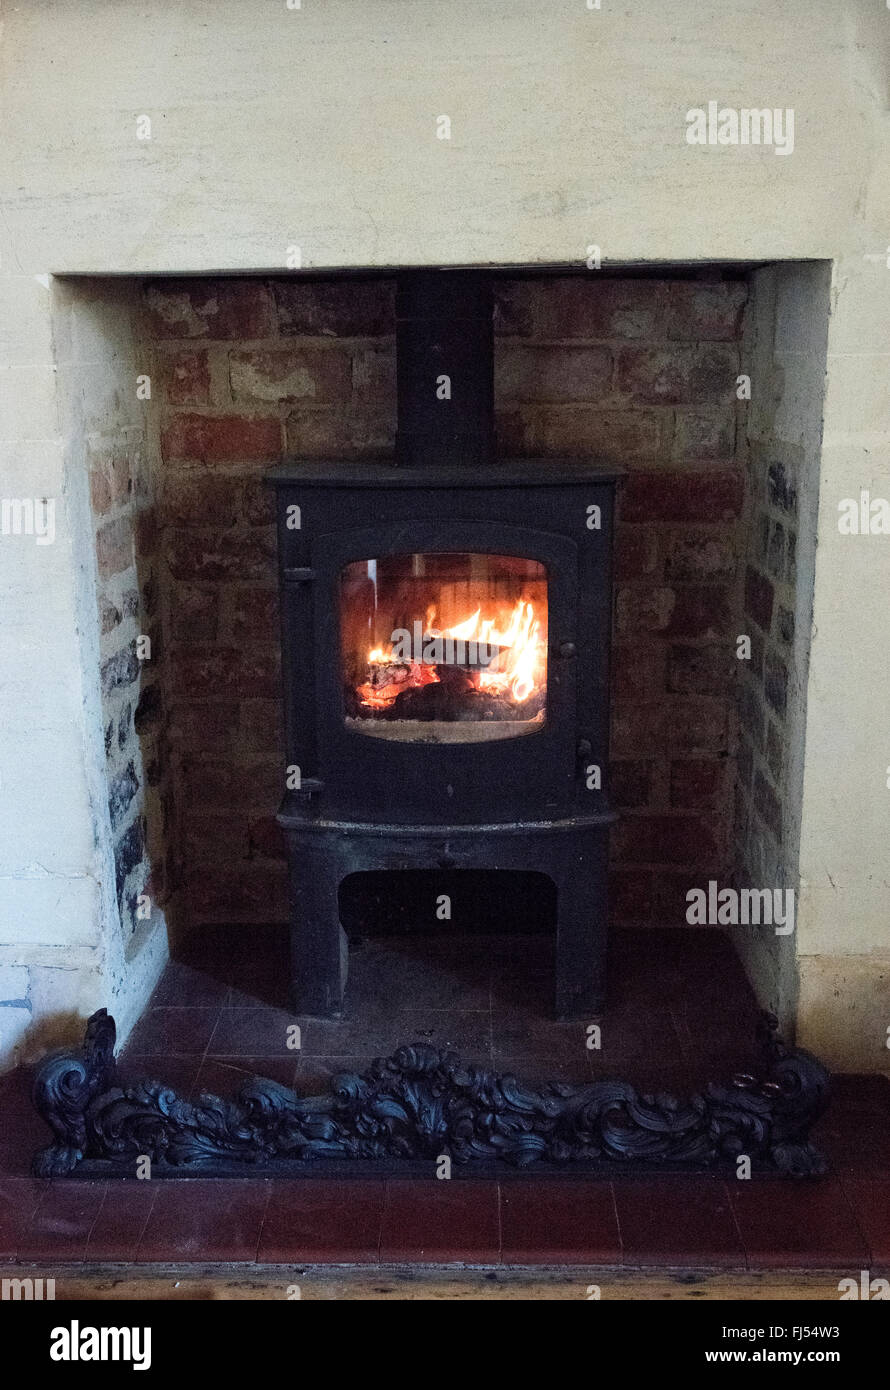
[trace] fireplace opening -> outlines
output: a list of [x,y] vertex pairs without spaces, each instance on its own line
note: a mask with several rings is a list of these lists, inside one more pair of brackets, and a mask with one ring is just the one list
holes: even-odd
[[[601,782],[621,817],[611,836],[608,870],[612,930],[686,929],[690,888],[792,883],[794,828],[799,795],[817,469],[799,460],[797,407],[818,424],[818,394],[795,374],[805,359],[795,335],[822,312],[825,268],[663,267],[592,275],[506,271],[494,274],[493,397],[488,394],[488,317],[469,296],[449,344],[452,402],[396,390],[398,342],[402,368],[419,363],[420,385],[441,375],[440,326],[426,327],[429,297],[398,298],[393,276],[202,278],[108,285],[122,401],[136,375],[151,374],[150,403],[82,435],[96,534],[102,708],[117,900],[129,959],[136,960],[154,922],[164,918],[175,948],[225,928],[241,969],[259,927],[288,919],[287,833],[274,819],[284,776],[301,775],[306,807],[323,827],[322,799],[340,792],[341,767],[376,789],[404,821],[406,793],[418,796],[388,863],[405,863],[428,818],[421,798],[450,818],[435,856],[457,858],[469,836],[459,822],[484,753],[517,821],[535,820],[534,797],[557,802],[570,777],[592,806]],[[547,656],[538,708],[480,718],[483,668],[469,659],[420,661],[421,680],[404,693],[441,702],[457,676],[459,700],[410,720],[388,708],[355,710],[357,689],[374,681],[367,657],[400,627],[434,637],[475,617],[501,630],[503,602],[533,604]],[[591,455],[627,473],[617,506],[611,628],[573,589],[604,531],[589,530],[587,487],[567,514],[576,551],[527,543],[531,533],[552,530],[552,513]],[[268,468],[298,458],[300,492],[342,471],[356,489],[353,550],[327,557],[342,499],[289,535],[308,544],[284,593],[276,583],[275,501],[262,481]],[[306,616],[286,679],[317,661],[319,733],[290,757],[281,703],[280,607],[288,601]],[[502,484],[476,534],[445,538],[435,517],[419,536],[436,438],[445,470],[456,450],[474,462],[462,470],[463,518],[479,515],[489,482]],[[794,937],[738,937],[764,1001],[787,1019],[795,978]],[[504,461],[536,498],[509,535]],[[611,740],[580,726],[611,675]],[[548,754],[563,719],[578,731],[565,768]],[[609,651],[612,664],[579,681],[584,646]],[[92,315],[95,282],[68,285],[77,314]],[[385,495],[394,458],[405,506],[396,515]],[[449,608],[443,590],[465,581],[484,590]],[[329,891],[317,872],[309,827],[303,879]],[[739,395],[740,372],[775,388]],[[779,339],[775,322],[781,306],[810,305],[813,315],[785,313]],[[329,753],[327,786],[316,796],[320,751]],[[429,765],[453,755],[453,771],[432,780]],[[342,801],[331,819],[360,818],[361,807]],[[464,370],[453,339],[474,345]],[[737,658],[738,635],[750,637],[750,660]],[[486,386],[476,397],[461,388],[465,378]],[[577,686],[577,709],[565,708],[564,692]],[[387,523],[386,545],[368,535]],[[309,700],[293,722],[306,729]],[[520,847],[515,871],[531,867]],[[770,414],[778,397],[789,418]]]
[[514,936],[552,938],[556,927],[556,884],[544,873],[519,870],[374,870],[349,874],[341,883],[338,896],[340,920],[353,946],[364,938],[422,936],[431,942],[478,936]]
[[346,725],[376,737],[431,743],[462,743],[512,737],[540,730],[545,720],[547,655],[547,576],[543,563],[511,556],[472,553],[413,553],[352,562],[343,569],[340,580],[340,624]]

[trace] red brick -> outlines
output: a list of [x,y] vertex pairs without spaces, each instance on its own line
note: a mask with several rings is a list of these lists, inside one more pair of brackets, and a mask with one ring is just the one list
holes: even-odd
[[686,585],[676,589],[676,600],[666,632],[670,636],[704,640],[727,638],[732,622],[732,610],[731,595],[727,589],[717,586],[698,586]]
[[137,555],[142,559],[154,555],[158,546],[159,536],[158,518],[156,508],[152,506],[138,511],[133,518],[134,544]]
[[510,346],[503,347],[495,358],[495,395],[497,401],[556,402],[586,402],[599,399],[608,393],[612,362],[610,351],[606,347],[583,348]]
[[710,529],[702,531],[688,531],[674,532],[668,537],[665,570],[666,578],[679,581],[731,579],[735,572],[737,546],[734,535],[728,534],[725,529],[715,530]]
[[703,462],[732,460],[735,452],[735,412],[731,407],[716,411],[702,411],[680,410],[676,412],[674,434],[672,444],[672,457],[678,461]]
[[221,532],[197,529],[169,531],[166,535],[166,556],[171,575],[176,579],[189,581],[250,580],[274,580],[276,569],[276,545],[274,535],[255,530],[246,533],[235,530]]
[[[182,689],[179,681],[175,679],[175,668],[173,669],[172,697],[175,702],[169,716],[168,731],[171,742],[184,747],[198,747],[207,755],[224,752],[231,735],[238,729],[240,706],[236,700],[222,700],[198,701],[193,698],[191,692]],[[222,690],[213,693],[225,695],[230,692]]]
[[285,857],[286,851],[284,834],[273,816],[267,816],[255,820],[251,820],[249,834],[250,849],[251,855],[261,858],[281,859]]
[[167,402],[174,405],[204,405],[210,402],[210,376],[207,350],[184,350],[161,358],[163,394]]
[[196,921],[263,923],[286,920],[288,915],[288,889],[286,864],[270,861],[263,861],[240,866],[233,870],[217,866],[199,867],[187,875],[185,890],[191,918]]
[[726,781],[726,765],[724,761],[687,759],[672,762],[670,773],[670,802],[673,807],[700,811],[710,808],[718,809],[722,803]]
[[680,473],[666,471],[630,472],[621,494],[621,521],[626,522],[670,522],[717,523],[737,518],[740,514],[744,498],[744,478],[740,472],[733,470],[706,470]]
[[496,287],[496,333],[559,339],[650,338],[658,331],[665,291],[658,282],[601,278],[594,270],[579,275],[509,282]]
[[122,622],[122,614],[119,608],[110,602],[105,595],[99,595],[99,610],[102,634],[106,635],[117,627]]
[[635,696],[630,692],[630,698],[616,700],[613,706],[611,752],[614,758],[662,755],[668,750],[693,753],[725,753],[727,746],[727,707],[725,701],[709,698],[675,697],[655,703],[645,702],[639,693]]
[[771,581],[748,565],[745,576],[745,612],[751,616],[765,632],[769,632],[771,624],[774,596],[774,590]]
[[185,761],[183,771],[185,794],[188,806],[228,812],[234,809],[244,808],[249,810],[268,805],[271,810],[276,807],[284,789],[285,768],[276,764],[261,764],[245,769],[230,763],[213,763],[196,753]]
[[637,585],[619,590],[616,597],[616,630],[619,637],[631,637],[649,633],[667,631],[677,600],[677,593],[671,588],[666,587]]
[[276,335],[276,322],[272,299],[268,286],[254,279],[201,279],[152,280],[145,289],[149,333],[160,340],[200,338],[232,340],[265,338]]
[[383,406],[394,407],[396,395],[396,358],[394,349],[372,347],[354,352],[352,388],[363,400],[379,402]]
[[742,314],[747,298],[747,285],[741,281],[710,284],[677,281],[669,285],[667,291],[667,336],[674,339],[701,340],[734,340],[740,335]]
[[671,636],[705,639],[725,636],[730,622],[731,609],[727,590],[714,586],[685,586],[677,589],[661,586],[636,585],[619,590],[617,598],[617,629],[619,636],[656,632]]
[[278,654],[276,650],[245,651],[227,648],[210,651],[183,649],[172,655],[172,674],[176,695],[190,699],[218,697],[271,697],[280,693],[280,679],[278,667]]
[[620,581],[654,575],[658,571],[659,548],[658,532],[652,528],[636,526],[624,526],[618,528],[615,543],[614,565],[616,578]]
[[718,862],[718,848],[714,837],[712,820],[698,816],[626,816],[613,827],[611,838],[611,852],[615,862],[666,864],[708,864]]
[[99,576],[104,579],[128,569],[133,564],[133,532],[131,519],[127,516],[123,516],[102,526],[98,531],[96,537],[96,548]]
[[618,390],[629,395],[633,400],[646,404],[720,403],[733,401],[738,370],[738,355],[737,350],[721,346],[697,346],[678,345],[671,347],[626,347],[618,355]]
[[180,584],[175,584],[172,590],[170,609],[171,634],[175,642],[200,642],[211,643],[216,641],[219,627],[219,592],[213,589]]
[[229,599],[228,636],[230,641],[239,646],[246,643],[262,643],[273,646],[277,641],[279,629],[279,610],[277,589],[239,587],[233,591]]
[[620,702],[622,695],[638,700],[657,698],[665,692],[665,674],[666,654],[664,648],[650,643],[622,644],[614,650],[612,661],[612,692]]
[[281,334],[288,336],[313,335],[321,334],[335,337],[392,335],[395,331],[394,280],[344,280],[326,284],[297,280],[276,280],[273,285]]
[[250,525],[272,526],[275,522],[275,496],[272,488],[267,486],[260,477],[251,477],[245,480],[243,495],[243,513],[245,522]]
[[163,485],[162,518],[164,526],[176,526],[206,528],[212,526],[230,527],[236,525],[241,518],[242,480],[209,470],[196,470],[187,474],[165,473]]
[[669,650],[667,690],[681,694],[718,695],[726,694],[732,687],[735,678],[737,662],[733,649],[723,645],[692,646],[676,645]]
[[618,808],[637,808],[646,806],[649,800],[652,772],[652,764],[646,761],[623,760],[611,763],[609,775],[609,790],[611,803]]
[[131,492],[130,461],[126,447],[110,448],[90,449],[90,492],[93,511],[99,515],[105,515],[117,505],[127,500]]
[[609,871],[609,911],[610,919],[624,924],[648,920],[652,910],[652,875],[650,871],[631,869],[614,869]]
[[321,403],[347,401],[352,395],[352,367],[349,354],[340,348],[304,345],[277,350],[256,350],[231,353],[229,359],[230,382],[234,400],[274,402],[306,399]]
[[239,732],[238,746],[242,752],[252,752],[257,759],[269,757],[273,750],[283,766],[285,762],[282,720],[282,704],[279,698],[243,698],[240,705]]
[[249,852],[249,829],[246,815],[222,812],[214,815],[192,813],[184,819],[185,847],[188,862],[196,864],[229,864],[233,861],[247,860]]
[[336,409],[332,407],[300,407],[291,412],[286,423],[287,452],[306,458],[352,458],[385,453],[393,448],[395,437],[395,407],[388,413],[359,409]]
[[557,407],[550,406],[522,411],[523,433],[526,444],[524,453],[539,453],[545,455],[595,455],[605,460],[627,463],[635,459],[650,459],[659,456],[663,448],[663,417],[656,412],[598,410],[592,407],[575,406]]
[[[709,878],[707,867],[679,872],[660,871],[653,876],[653,912],[655,920],[662,925],[672,927],[682,926],[695,930],[697,924],[688,923],[686,915],[690,904],[687,896],[691,890],[701,890],[707,893]],[[715,833],[720,836],[721,858],[724,844],[723,829],[715,824]]]
[[281,425],[278,418],[271,416],[249,417],[241,415],[201,415],[193,413],[181,413],[171,417],[162,430],[161,441],[162,458],[167,462],[196,461],[211,463],[249,462],[269,463],[277,461],[282,453]]

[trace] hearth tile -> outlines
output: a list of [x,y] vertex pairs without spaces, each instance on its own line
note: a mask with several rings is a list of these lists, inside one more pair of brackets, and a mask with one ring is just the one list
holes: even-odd
[[129,1262],[135,1261],[140,1242],[161,1184],[150,1180],[109,1180],[106,1186],[105,1196],[89,1236],[85,1256],[86,1260],[101,1260]]
[[212,1035],[219,1012],[216,1007],[160,1007],[149,1009],[136,1026],[129,1040],[128,1051],[133,1054],[164,1056],[204,1053]]
[[25,1177],[30,1176],[32,1159],[35,1152],[53,1142],[52,1132],[33,1106],[8,1113],[0,1111],[3,1123],[0,1127],[0,1176]]
[[684,1062],[662,1062],[641,1057],[622,1061],[617,1066],[607,1067],[593,1052],[590,1056],[590,1079],[595,1082],[616,1079],[632,1085],[641,1096],[657,1097],[665,1094],[681,1100],[688,1100],[695,1089],[689,1069]]
[[387,939],[386,945],[368,944],[360,950],[350,954],[346,1002],[346,1013],[352,1017],[360,1016],[366,1009],[372,1012],[382,999],[396,997],[412,1010],[453,1010],[457,1011],[488,1010],[490,995],[488,964],[472,960],[460,962],[434,956],[418,957],[416,943],[412,953],[398,949],[399,943]]
[[494,1009],[492,1016],[492,1053],[497,1064],[499,1057],[546,1059],[556,1059],[572,1064],[587,1053],[587,1036],[584,1023],[556,1023],[533,1018],[518,1011],[501,1011]]
[[621,1245],[611,1183],[580,1180],[550,1181],[543,1179],[532,1181],[513,1179],[501,1182],[502,1261],[506,1264],[607,1264],[620,1262]]
[[217,977],[211,972],[172,959],[167,965],[151,999],[151,1007],[220,1007],[227,1002],[230,992],[230,985],[220,970]]
[[387,1181],[380,1251],[381,1262],[461,1263],[494,1261],[498,1258],[500,1246],[498,1188],[496,1181],[427,1178]]
[[294,1087],[301,1096],[315,1096],[327,1094],[330,1090],[332,1078],[341,1073],[361,1073],[367,1070],[370,1059],[366,1057],[333,1056],[331,1057],[302,1057],[298,1065],[294,1083]]
[[554,1058],[528,1056],[517,1057],[494,1055],[490,1064],[491,1069],[501,1075],[513,1074],[521,1083],[536,1087],[550,1081],[580,1086],[590,1084],[591,1076],[586,1055],[573,1053],[567,1056]]
[[31,1089],[34,1072],[32,1067],[20,1066],[0,1076],[0,1115],[7,1117],[14,1115],[32,1111]]
[[870,1112],[856,1114],[837,1107],[833,1098],[828,1111],[814,1126],[811,1135],[812,1142],[825,1153],[835,1172],[842,1177],[852,1177],[877,1179],[890,1178],[890,1118],[879,1117]]
[[193,1099],[207,1092],[230,1100],[252,1076],[270,1079],[292,1089],[299,1066],[298,1054],[290,1054],[286,1057],[276,1056],[255,1057],[245,1056],[208,1056],[202,1062],[190,1094]]
[[157,1180],[157,1194],[136,1254],[137,1262],[190,1260],[255,1261],[271,1183],[258,1179],[169,1179]]
[[832,1268],[868,1260],[868,1247],[848,1199],[840,1183],[832,1178],[812,1181],[775,1180],[730,1183],[731,1198],[750,1267],[785,1268],[797,1267]]
[[232,988],[227,1001],[229,1006],[248,1006],[287,1007],[290,980],[288,930],[284,925],[233,924],[200,927],[176,950],[179,961],[226,983]]
[[886,1122],[890,1127],[890,1077],[884,1075],[832,1074],[832,1107],[833,1112],[854,1115],[869,1115],[877,1121]]
[[45,1194],[45,1185],[33,1179],[22,1177],[4,1178],[0,1179],[0,1259],[14,1259],[19,1255],[23,1237],[30,1227],[35,1213]]
[[64,1261],[81,1261],[84,1257],[89,1237],[103,1201],[106,1183],[99,1181],[56,1180],[45,1185],[44,1195],[27,1230],[22,1233],[19,1252],[20,1259],[42,1259]]
[[366,1012],[354,1017],[347,1015],[337,1020],[330,1020],[305,1017],[301,1020],[302,1032],[302,1056],[307,1057],[333,1056],[337,1055],[372,1058],[389,1056],[405,1042],[403,1021],[399,1018],[397,1008],[389,1011],[377,1010],[372,1014]]
[[288,1010],[290,1003],[290,972],[288,962],[284,962],[278,967],[265,969],[251,977],[239,976],[237,983],[232,985],[225,1005],[230,1008],[259,1008]]
[[616,1174],[614,1189],[624,1264],[631,1266],[744,1267],[745,1253],[736,1226],[726,1186],[721,1180],[707,1177],[695,1178],[669,1176],[659,1179],[622,1179]]
[[311,1179],[274,1181],[260,1241],[258,1259],[262,1263],[376,1263],[378,1256],[385,1183],[378,1181]]
[[301,1026],[301,1017],[284,1010],[258,1007],[228,1007],[221,1010],[207,1050],[210,1056],[259,1056],[292,1058],[296,1064],[298,1049],[288,1048],[289,1037],[295,1036],[288,1031],[296,1025]]
[[491,1024],[489,1010],[477,1012],[423,1011],[406,1010],[401,1016],[402,1026],[402,1040],[404,1044],[419,1042],[441,1049],[458,1053],[466,1063],[489,1067],[491,1057]]
[[855,1216],[870,1249],[872,1262],[884,1270],[890,1269],[890,1179],[844,1179],[843,1187]]
[[502,972],[496,969],[492,972],[491,991],[492,1010],[497,1013],[522,1012],[541,1020],[552,1021],[554,1002],[554,982],[552,972]]
[[592,1070],[597,1074],[617,1074],[633,1062],[658,1067],[683,1062],[683,1051],[669,1010],[664,1003],[651,1002],[642,1007],[637,1003],[629,1005],[608,1004],[603,1012],[589,1021],[599,1026],[599,1047],[589,1048],[589,1058]]
[[201,1063],[199,1054],[174,1055],[146,1054],[131,1054],[127,1048],[120,1058],[118,1066],[119,1079],[130,1081],[145,1079],[158,1081],[174,1090],[180,1099],[191,1099]]

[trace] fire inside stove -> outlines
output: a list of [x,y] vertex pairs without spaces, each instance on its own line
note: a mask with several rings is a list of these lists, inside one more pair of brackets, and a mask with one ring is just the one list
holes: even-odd
[[547,667],[547,579],[544,565],[524,558],[474,553],[438,553],[390,556],[353,562],[343,570],[340,583],[342,668],[347,724],[375,737],[428,742],[467,742],[510,737],[535,731],[545,720]]

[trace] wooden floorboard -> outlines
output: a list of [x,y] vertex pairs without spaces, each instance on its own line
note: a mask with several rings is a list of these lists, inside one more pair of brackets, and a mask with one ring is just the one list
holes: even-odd
[[29,1267],[21,1264],[0,1269],[0,1277],[20,1278],[29,1274],[55,1280],[55,1301],[74,1299],[93,1301],[210,1301],[365,1300],[374,1301],[589,1300],[598,1288],[601,1301],[674,1301],[678,1302],[787,1300],[838,1301],[838,1279],[849,1275],[849,1270],[816,1272],[788,1271],[751,1272],[678,1270],[661,1271],[606,1268],[512,1269],[409,1267],[328,1267],[246,1266],[242,1273],[231,1265],[147,1266],[135,1272],[133,1266]]

